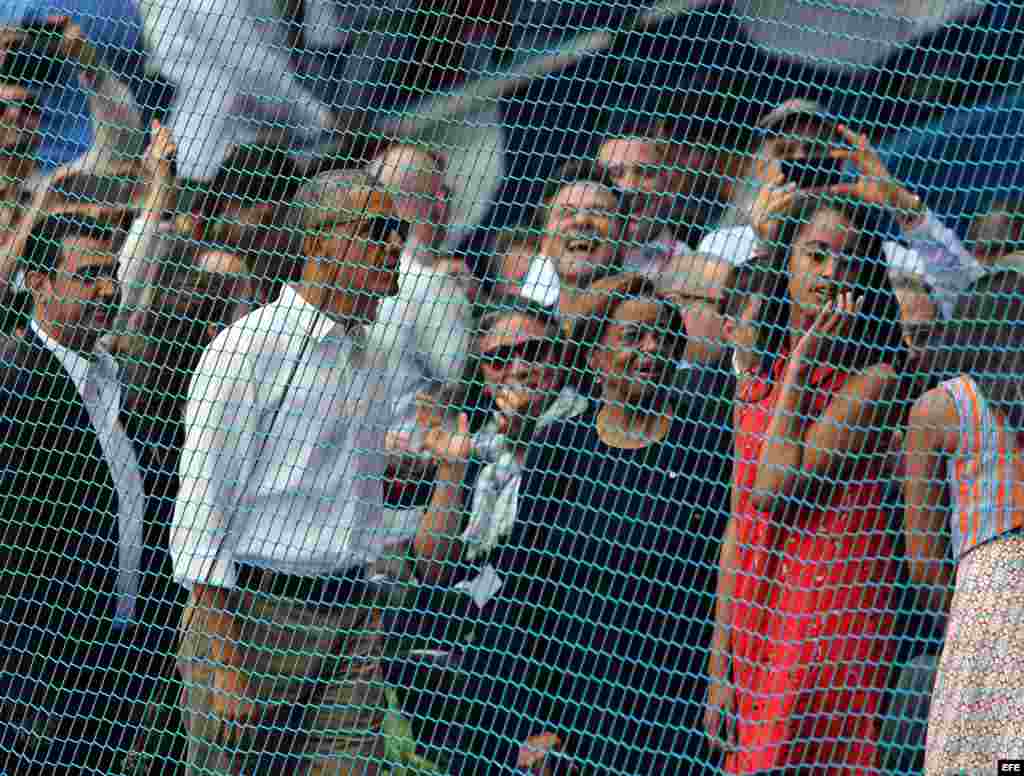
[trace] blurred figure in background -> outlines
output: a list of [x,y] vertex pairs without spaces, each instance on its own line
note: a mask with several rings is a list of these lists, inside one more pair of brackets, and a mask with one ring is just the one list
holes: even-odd
[[993,204],[987,212],[977,215],[971,222],[968,232],[967,243],[977,260],[986,265],[991,265],[1004,256],[1024,251],[1024,201],[1005,200]]
[[656,278],[674,258],[690,252],[690,246],[676,235],[682,200],[680,189],[683,175],[674,165],[676,155],[671,138],[663,123],[626,122],[617,111],[606,124],[604,136],[595,152],[595,162],[619,189],[630,196],[631,210],[627,236],[628,242],[623,251],[623,266],[626,271],[639,272]]

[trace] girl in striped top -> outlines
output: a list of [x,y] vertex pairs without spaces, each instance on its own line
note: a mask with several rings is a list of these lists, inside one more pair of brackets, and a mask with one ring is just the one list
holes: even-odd
[[1020,672],[1024,656],[1024,488],[1024,275],[1006,270],[983,278],[961,302],[942,344],[946,372],[958,375],[923,395],[914,406],[907,431],[906,534],[911,577],[930,590],[930,605],[949,612],[945,642],[931,709],[925,768],[929,776],[993,771],[997,758],[1024,757],[1024,684]]

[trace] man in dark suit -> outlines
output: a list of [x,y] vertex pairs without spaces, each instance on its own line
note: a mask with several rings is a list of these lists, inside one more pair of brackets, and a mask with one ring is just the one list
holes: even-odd
[[144,671],[147,659],[138,649],[145,635],[137,624],[141,607],[135,603],[148,586],[145,570],[160,562],[160,553],[144,549],[146,501],[143,452],[131,442],[120,417],[120,390],[113,358],[96,344],[115,316],[118,297],[115,259],[123,237],[111,227],[89,218],[49,215],[34,227],[23,255],[26,282],[35,303],[31,324],[22,336],[0,340],[0,773],[7,775],[108,773],[124,740],[127,709],[144,694],[136,664]]

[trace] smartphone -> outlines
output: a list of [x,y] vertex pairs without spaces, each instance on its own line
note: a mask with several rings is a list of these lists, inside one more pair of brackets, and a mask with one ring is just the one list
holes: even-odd
[[823,188],[835,185],[841,182],[843,178],[843,167],[846,160],[828,157],[809,157],[805,159],[780,159],[780,165],[783,173],[788,183],[795,183],[799,189]]

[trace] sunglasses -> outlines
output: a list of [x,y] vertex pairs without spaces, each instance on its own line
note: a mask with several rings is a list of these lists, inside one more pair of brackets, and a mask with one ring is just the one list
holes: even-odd
[[402,243],[406,241],[409,234],[410,226],[408,222],[396,216],[384,216],[368,215],[356,220],[326,221],[310,227],[309,231],[324,234],[337,227],[358,224],[358,232],[360,236],[365,235],[366,241],[382,243],[387,242],[392,233],[397,233]]
[[542,363],[548,360],[554,348],[554,341],[550,339],[536,338],[497,347],[480,354],[480,360],[492,368],[499,369],[506,367],[515,361],[533,364]]

